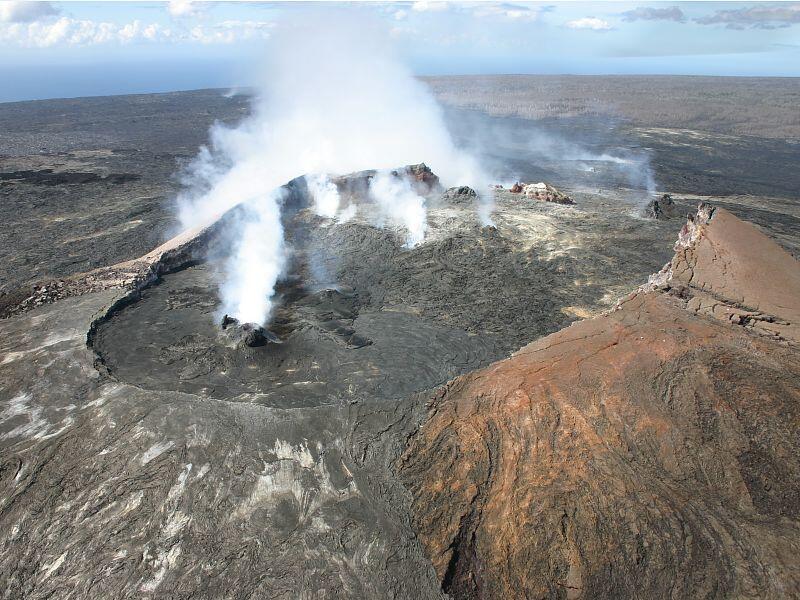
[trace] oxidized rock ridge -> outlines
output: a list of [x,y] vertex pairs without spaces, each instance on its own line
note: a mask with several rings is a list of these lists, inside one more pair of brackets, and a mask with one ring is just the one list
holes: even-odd
[[445,590],[455,598],[740,597],[784,597],[800,595],[800,357],[797,346],[800,317],[800,269],[798,262],[759,231],[723,210],[702,205],[680,234],[673,260],[646,285],[605,315],[578,323],[525,347],[510,358],[452,381],[429,401],[429,417],[412,440],[397,466],[413,498],[412,522]]

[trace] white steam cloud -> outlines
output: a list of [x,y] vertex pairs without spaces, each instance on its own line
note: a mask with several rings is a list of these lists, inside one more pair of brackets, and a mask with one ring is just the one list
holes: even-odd
[[[245,202],[248,214],[220,288],[224,310],[241,321],[264,323],[269,319],[275,286],[286,263],[277,187],[296,177],[307,174],[340,174],[369,169],[385,170],[425,161],[446,185],[469,185],[482,194],[490,183],[473,157],[457,149],[449,136],[439,107],[422,84],[394,57],[381,24],[368,18],[339,21],[330,13],[313,18],[304,13],[302,20],[283,23],[268,44],[261,87],[250,117],[235,128],[217,125],[212,129],[210,147],[202,149],[185,174],[186,189],[178,198],[180,221],[185,228],[206,224],[228,209]],[[427,227],[424,202],[412,192],[378,175],[371,191],[387,223],[403,225],[408,231],[408,244],[422,242]],[[352,206],[340,211],[338,194],[327,179],[310,178],[317,213],[331,218],[339,213],[340,221],[352,216]]]
[[306,176],[307,185],[314,200],[314,208],[316,213],[320,216],[332,219],[336,218],[339,209],[340,201],[340,196],[337,188],[333,182],[324,174],[312,174]]
[[409,180],[399,178],[386,171],[381,171],[370,181],[370,194],[379,206],[378,225],[382,226],[387,222],[392,225],[404,227],[407,231],[406,246],[411,248],[423,242],[427,228],[427,215],[424,198],[420,197],[412,188]]
[[274,287],[283,269],[286,259],[283,244],[283,233],[280,219],[279,190],[275,190],[270,194],[248,203],[246,209],[248,218],[241,224],[240,236],[226,266],[227,276],[221,288],[222,305],[221,309],[224,314],[232,315],[243,323],[261,323],[271,310]]

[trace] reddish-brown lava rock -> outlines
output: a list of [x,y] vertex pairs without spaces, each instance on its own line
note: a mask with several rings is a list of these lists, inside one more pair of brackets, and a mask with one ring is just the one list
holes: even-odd
[[[640,598],[799,597],[800,589],[800,356],[795,319],[800,305],[798,264],[758,231],[725,212],[705,209],[707,218],[691,224],[657,285],[633,294],[607,315],[577,323],[526,347],[508,359],[453,381],[431,400],[429,419],[412,439],[399,464],[400,475],[413,496],[412,523],[446,591],[456,598]],[[691,306],[698,294],[712,294],[719,306],[745,306],[784,324],[780,332],[758,329]],[[691,264],[691,278],[678,268]]]
[[571,205],[575,204],[572,198],[553,187],[543,182],[532,184],[525,184],[521,192],[528,198],[546,202],[550,202],[560,204]]
[[[405,176],[417,183],[422,193],[428,193],[432,191],[437,190],[441,187],[439,178],[426,164],[420,163],[421,164],[407,166],[404,170]],[[400,175],[404,174],[401,170]]]

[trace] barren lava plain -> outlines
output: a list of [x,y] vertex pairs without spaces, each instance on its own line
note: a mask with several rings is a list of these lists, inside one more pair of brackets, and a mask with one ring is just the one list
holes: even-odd
[[[225,218],[193,238],[178,239],[171,201],[180,186],[176,174],[195,154],[214,119],[235,124],[248,110],[248,97],[206,91],[0,104],[0,585],[6,598],[399,598],[790,597],[800,594],[800,360],[798,326],[800,319],[800,145],[794,140],[719,132],[706,127],[667,129],[609,114],[574,114],[535,120],[450,106],[445,115],[457,141],[478,147],[499,180],[546,181],[569,193],[575,205],[557,205],[494,189],[494,226],[481,226],[471,199],[430,190],[426,242],[407,249],[400,231],[376,228],[360,217],[339,225],[314,216],[301,189],[283,223],[293,252],[270,331],[281,341],[253,347],[231,343],[217,323],[217,281],[225,253]],[[671,193],[677,215],[657,221],[639,216],[645,197],[616,166],[597,158],[615,147],[649,154],[659,193]]]

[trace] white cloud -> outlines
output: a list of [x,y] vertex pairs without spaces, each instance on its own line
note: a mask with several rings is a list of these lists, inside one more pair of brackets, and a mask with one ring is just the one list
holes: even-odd
[[58,11],[49,2],[23,1],[8,0],[0,2],[0,23],[29,23],[34,22],[46,17],[58,14]]
[[144,26],[141,34],[143,38],[152,41],[159,39],[168,39],[172,37],[172,33],[169,29],[165,29],[157,23],[151,23],[151,24]]
[[138,20],[122,24],[73,19],[68,17],[62,17],[55,20],[24,23],[0,24],[0,43],[26,47],[47,48],[57,46],[92,46],[112,43],[123,44],[142,42],[174,41],[179,42],[197,42],[205,44],[224,44],[255,39],[266,39],[274,24],[270,22],[250,21],[225,21],[211,25],[197,26],[188,31],[176,31],[157,23],[144,23]]
[[573,20],[566,23],[566,27],[574,29],[587,29],[597,31],[607,31],[613,29],[609,22],[595,17],[585,17],[579,19]]
[[443,11],[448,9],[450,3],[443,1],[415,1],[412,6],[412,10],[419,12],[438,12]]
[[760,4],[737,9],[717,10],[714,14],[696,19],[697,24],[725,24],[728,29],[743,29],[748,28],[773,29],[789,27],[800,22],[800,3],[780,2],[776,4]]
[[407,13],[408,14],[406,10],[401,9],[396,11],[393,15],[396,20],[403,20],[407,17]]
[[475,17],[497,17],[519,21],[536,21],[539,17],[544,7],[531,7],[524,5],[508,3],[482,3],[474,5],[477,6],[473,13]]
[[202,8],[199,3],[192,0],[170,0],[167,7],[171,16],[179,18],[193,16],[202,11]]
[[686,19],[684,12],[678,6],[666,7],[646,7],[642,6],[622,13],[624,21],[650,20],[663,20],[679,22],[684,22]]
[[119,39],[120,27],[110,23],[101,23],[71,19],[66,17],[62,17],[52,22],[34,22],[26,24],[17,23],[6,26],[0,26],[0,42],[5,42],[24,47],[36,47],[45,48],[60,45],[68,45],[72,46],[100,44]]

